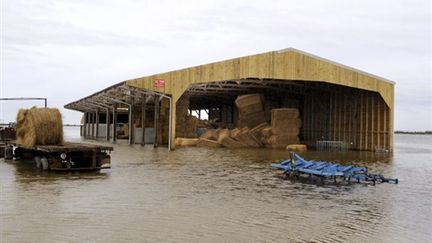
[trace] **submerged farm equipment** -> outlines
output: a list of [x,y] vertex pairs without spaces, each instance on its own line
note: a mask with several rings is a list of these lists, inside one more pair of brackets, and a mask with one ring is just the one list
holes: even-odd
[[375,174],[369,173],[367,167],[348,165],[349,166],[323,161],[306,160],[297,154],[295,153],[290,153],[291,158],[280,163],[271,165],[273,168],[281,170],[288,176],[308,176],[310,179],[314,176],[320,178],[323,180],[327,178],[333,179],[336,183],[337,179],[344,181],[349,181],[347,182],[355,181],[359,183],[364,182],[370,182],[374,184],[379,183],[385,183],[383,182],[398,184],[398,179],[387,178],[380,174]]

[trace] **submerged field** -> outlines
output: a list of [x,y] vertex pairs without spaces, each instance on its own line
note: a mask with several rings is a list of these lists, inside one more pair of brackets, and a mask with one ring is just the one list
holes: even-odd
[[[215,241],[243,242],[258,241],[295,241],[362,242],[366,241],[403,242],[424,242],[432,240],[430,234],[432,186],[432,136],[396,134],[394,154],[352,152],[346,153],[328,153],[308,152],[303,155],[309,159],[317,158],[338,161],[344,163],[367,164],[371,171],[383,173],[387,176],[399,178],[400,184],[383,184],[375,186],[356,184],[325,184],[302,182],[285,178],[270,168],[270,163],[287,158],[287,152],[283,150],[255,149],[240,149],[236,150],[195,148],[182,148],[170,153],[163,147],[154,150],[151,146],[129,146],[120,142],[114,146],[115,150],[112,154],[113,169],[99,173],[70,173],[66,174],[37,171],[31,165],[0,160],[0,242],[83,242],[198,241],[202,242]],[[66,133],[70,140],[79,140],[77,128],[67,128]]]

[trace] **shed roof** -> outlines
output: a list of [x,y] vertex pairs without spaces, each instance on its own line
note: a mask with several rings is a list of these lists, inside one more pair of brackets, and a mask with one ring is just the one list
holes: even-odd
[[[81,104],[90,102],[92,106],[96,106],[101,97],[108,97],[117,93],[121,95],[118,90],[124,91],[128,87],[134,87],[142,89],[154,94],[167,94],[172,96],[175,101],[187,90],[192,86],[197,85],[203,85],[217,82],[236,81],[240,82],[253,79],[265,82],[287,82],[298,81],[321,82],[339,85],[366,90],[379,93],[390,109],[393,109],[394,89],[394,82],[384,78],[326,59],[292,48],[288,48],[277,51],[274,51],[231,59],[182,69],[133,79],[127,80],[69,104],[65,105],[66,108],[79,110],[77,104]],[[165,85],[155,85],[155,80],[163,80]]]
[[[394,82],[384,78],[350,67],[323,58],[292,48],[288,48],[282,50],[269,52],[226,60],[182,69],[129,80],[125,81],[129,85],[149,90],[157,91],[172,95],[176,101],[187,89],[190,85],[214,82],[235,80],[256,79],[262,80],[295,81],[323,82],[351,87],[375,92],[379,93],[390,108],[393,109],[393,98]],[[162,79],[166,82],[164,88],[155,87],[154,82],[158,79]]]

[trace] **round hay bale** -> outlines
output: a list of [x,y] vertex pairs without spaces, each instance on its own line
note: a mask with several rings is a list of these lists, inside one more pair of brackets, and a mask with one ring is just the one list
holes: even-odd
[[291,151],[299,152],[303,152],[307,151],[307,146],[303,144],[291,144],[286,146],[286,150]]
[[199,140],[198,138],[176,138],[175,141],[175,145],[180,147],[181,146],[196,146]]
[[54,108],[38,108],[34,107],[30,109],[20,109],[17,115],[17,126],[16,124],[17,143],[24,147],[31,148],[37,145],[59,145],[63,144],[63,130],[62,117],[58,109]]

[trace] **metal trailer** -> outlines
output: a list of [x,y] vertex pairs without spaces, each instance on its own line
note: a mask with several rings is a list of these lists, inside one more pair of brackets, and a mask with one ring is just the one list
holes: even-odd
[[111,163],[110,152],[113,151],[113,147],[92,144],[80,143],[73,143],[67,142],[62,145],[37,145],[32,148],[26,148],[14,143],[5,143],[5,159],[22,160],[32,160],[36,167],[43,170],[60,171],[92,171],[111,168]]
[[288,176],[297,176],[304,175],[309,176],[310,179],[313,176],[321,178],[323,180],[326,178],[331,178],[336,182],[337,178],[350,182],[352,180],[359,182],[370,182],[374,184],[386,182],[398,184],[398,179],[387,178],[380,174],[372,174],[368,172],[368,168],[366,167],[349,165],[350,166],[346,166],[342,165],[325,161],[320,161],[306,160],[297,154],[295,153],[290,153],[291,159],[286,160],[278,164],[273,164],[271,165],[273,168],[283,170],[284,174]]

